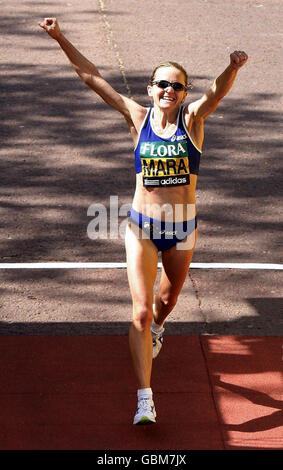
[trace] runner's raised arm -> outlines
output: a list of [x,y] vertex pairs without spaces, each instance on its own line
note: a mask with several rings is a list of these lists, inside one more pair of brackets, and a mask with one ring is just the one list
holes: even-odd
[[145,110],[133,100],[116,92],[113,88],[101,75],[95,65],[82,55],[62,33],[56,18],[45,18],[42,23],[38,23],[40,27],[46,31],[49,35],[51,37],[57,41],[63,51],[66,55],[74,69],[83,81],[86,84],[98,94],[109,105],[120,112],[125,118],[132,132],[133,125],[135,130],[144,117]]
[[223,73],[215,79],[211,87],[206,94],[204,94],[202,98],[189,105],[189,109],[194,115],[195,119],[204,119],[211,113],[216,109],[220,101],[229,91],[232,87],[236,77],[238,71],[242,66],[246,64],[248,58],[247,54],[243,51],[234,51],[230,56],[230,62],[229,66],[225,69]]

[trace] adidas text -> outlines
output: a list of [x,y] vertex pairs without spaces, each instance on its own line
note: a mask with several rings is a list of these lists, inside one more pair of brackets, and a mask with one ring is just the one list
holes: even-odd
[[186,183],[186,178],[174,178],[170,177],[172,178],[163,179],[161,180],[161,184],[164,185],[180,183]]

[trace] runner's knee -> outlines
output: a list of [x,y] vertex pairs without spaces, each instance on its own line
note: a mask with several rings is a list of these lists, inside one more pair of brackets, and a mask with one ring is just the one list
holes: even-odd
[[149,328],[152,322],[153,314],[152,307],[142,306],[134,306],[133,319],[133,323],[135,326],[139,331],[143,331]]
[[170,293],[166,294],[164,294],[159,297],[159,299],[161,303],[164,307],[172,309],[174,308],[176,304],[178,299],[178,295]]

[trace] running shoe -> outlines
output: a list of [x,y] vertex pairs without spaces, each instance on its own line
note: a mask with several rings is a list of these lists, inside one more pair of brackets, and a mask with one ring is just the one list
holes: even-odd
[[158,355],[162,347],[163,343],[163,337],[164,327],[162,331],[163,332],[161,332],[157,334],[155,333],[151,330],[152,335],[153,347],[153,359],[155,359]]
[[152,424],[156,422],[156,413],[154,403],[152,399],[150,398],[140,398],[138,401],[137,411],[134,418],[133,424],[136,425],[143,425]]

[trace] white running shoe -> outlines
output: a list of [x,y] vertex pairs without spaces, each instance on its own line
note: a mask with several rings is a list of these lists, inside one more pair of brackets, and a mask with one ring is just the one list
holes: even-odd
[[156,413],[154,403],[152,399],[150,398],[141,398],[138,400],[138,404],[137,411],[134,418],[133,424],[136,425],[143,425],[152,424],[156,422]]

